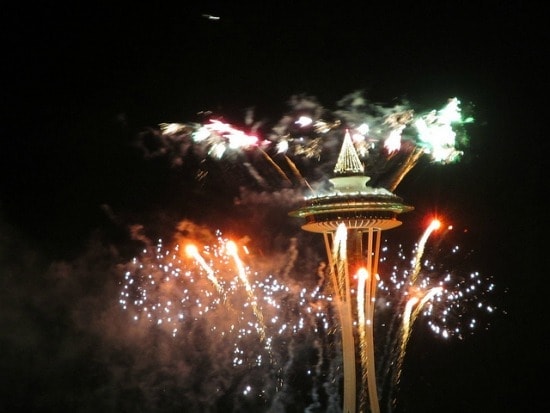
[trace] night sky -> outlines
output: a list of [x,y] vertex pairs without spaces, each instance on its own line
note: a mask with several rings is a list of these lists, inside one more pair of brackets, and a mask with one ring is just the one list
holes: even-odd
[[[546,193],[542,159],[548,152],[545,103],[548,83],[545,65],[548,40],[542,11],[519,2],[481,2],[467,7],[449,2],[392,2],[373,4],[348,2],[267,5],[189,4],[166,6],[109,4],[104,6],[8,5],[2,12],[2,109],[0,161],[0,372],[0,413],[21,412],[324,412],[341,405],[331,397],[329,353],[315,378],[305,373],[319,366],[318,342],[328,343],[330,333],[301,332],[276,339],[281,388],[275,393],[268,368],[231,368],[230,340],[218,343],[207,328],[214,319],[225,325],[223,311],[184,323],[177,338],[155,325],[136,324],[118,302],[124,271],[145,246],[218,229],[237,239],[248,239],[252,266],[279,268],[273,274],[293,288],[316,286],[316,270],[323,253],[322,237],[301,232],[299,222],[288,217],[297,186],[280,186],[280,177],[256,150],[221,160],[159,138],[159,123],[203,123],[209,113],[245,131],[258,124],[257,135],[265,134],[288,112],[292,97],[307,96],[333,111],[342,98],[359,91],[370,103],[392,107],[402,102],[419,111],[439,108],[454,96],[476,120],[465,128],[470,141],[460,162],[444,166],[422,159],[394,191],[416,210],[402,216],[403,223],[388,239],[410,250],[432,215],[443,216],[454,229],[453,235],[469,253],[443,265],[454,274],[475,268],[496,286],[487,299],[496,311],[481,318],[475,332],[446,340],[437,337],[420,318],[409,343],[395,407],[382,406],[383,412],[518,412],[548,403],[542,389],[548,367],[547,334]],[[313,180],[321,175],[303,158],[297,164]],[[292,251],[292,240],[296,240],[297,261],[287,273],[283,269]],[[289,300],[281,313],[296,318]],[[264,188],[251,172],[255,168],[267,182]],[[253,337],[243,345],[254,354]],[[254,386],[249,395],[242,392],[250,382]]]

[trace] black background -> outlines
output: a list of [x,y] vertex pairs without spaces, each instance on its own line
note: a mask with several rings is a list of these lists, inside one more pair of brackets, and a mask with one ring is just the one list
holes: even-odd
[[[453,95],[475,106],[470,148],[465,161],[444,169],[422,165],[404,180],[397,193],[417,208],[406,220],[402,229],[420,233],[425,212],[443,212],[472,231],[481,269],[495,278],[498,311],[490,328],[462,341],[442,344],[424,333],[413,336],[399,409],[404,412],[510,412],[531,410],[546,403],[542,388],[548,365],[546,346],[547,325],[546,180],[543,168],[548,149],[546,100],[548,79],[545,66],[548,37],[542,11],[521,2],[483,2],[474,4],[409,2],[359,3],[261,4],[92,5],[84,6],[46,4],[11,6],[2,9],[2,110],[0,160],[1,269],[2,377],[0,411],[50,411],[134,411],[128,403],[102,404],[94,393],[108,364],[99,356],[105,343],[75,328],[72,300],[81,302],[102,289],[102,280],[76,276],[93,273],[90,245],[99,231],[105,244],[117,246],[122,257],[135,253],[135,245],[127,242],[127,226],[143,222],[154,234],[170,234],[176,222],[186,216],[218,224],[224,221],[218,197],[229,204],[233,194],[186,191],[187,170],[148,160],[132,145],[140,132],[163,122],[185,122],[207,109],[239,122],[248,107],[255,107],[259,116],[275,119],[282,114],[290,95],[308,93],[329,106],[351,91],[360,90],[373,102],[390,102],[405,98],[431,108]],[[160,408],[142,411],[187,411],[172,399]],[[115,226],[102,205],[107,205],[122,220]],[[70,283],[59,274],[61,263],[66,263]]]

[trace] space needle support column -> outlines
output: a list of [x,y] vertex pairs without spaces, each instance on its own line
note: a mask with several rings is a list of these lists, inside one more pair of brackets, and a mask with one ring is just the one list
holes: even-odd
[[[380,243],[380,239],[381,231],[375,230],[369,227],[368,234],[368,250],[367,262],[368,282],[366,288],[365,300],[366,304],[366,338],[367,364],[365,367],[366,381],[368,385],[369,403],[371,413],[380,413],[377,389],[375,363],[374,340],[374,306],[377,283],[377,277],[378,250]],[[373,235],[376,239],[376,248],[373,248]]]
[[343,413],[356,413],[356,371],[355,346],[353,334],[353,321],[351,307],[351,303],[348,299],[347,301],[339,303],[340,316],[341,320],[343,356],[344,385],[344,392]]
[[[341,327],[342,350],[343,366],[343,413],[356,413],[356,371],[355,344],[353,332],[353,315],[349,281],[348,264],[346,256],[346,252],[347,248],[345,239],[335,242],[334,234],[325,232],[324,237],[326,251],[329,262],[331,280],[334,292],[337,309]],[[344,245],[339,243],[343,241]]]

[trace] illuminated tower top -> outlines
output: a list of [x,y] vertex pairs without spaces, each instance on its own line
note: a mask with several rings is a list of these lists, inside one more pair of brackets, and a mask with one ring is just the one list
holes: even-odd
[[351,175],[355,175],[364,173],[364,167],[360,160],[354,147],[348,130],[346,132],[342,146],[337,162],[333,171],[338,174]]
[[346,132],[341,150],[339,154],[337,162],[334,168],[334,172],[336,177],[329,180],[336,192],[359,192],[367,190],[366,184],[370,179],[370,177],[364,175],[364,167],[360,160],[358,155],[353,145],[349,131]]
[[371,228],[382,230],[393,228],[402,224],[395,218],[399,213],[411,211],[413,207],[404,205],[401,198],[384,188],[374,188],[366,185],[371,178],[364,175],[364,167],[359,158],[348,131],[347,130],[344,139],[334,171],[335,176],[328,181],[332,184],[332,191],[318,194],[305,199],[305,205],[297,210],[290,212],[290,216],[305,218],[306,222],[301,228],[307,231],[316,232],[334,232],[340,223],[344,223],[348,228]]

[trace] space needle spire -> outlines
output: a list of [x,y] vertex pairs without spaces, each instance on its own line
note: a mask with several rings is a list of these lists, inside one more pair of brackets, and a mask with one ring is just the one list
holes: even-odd
[[351,138],[349,131],[346,131],[344,139],[334,170],[335,174],[351,175],[364,174],[364,167],[360,160],[354,147]]
[[[329,266],[335,305],[337,307],[341,330],[344,378],[343,379],[343,413],[365,412],[368,404],[372,413],[380,413],[377,390],[374,354],[374,343],[373,330],[375,294],[378,281],[378,268],[381,234],[382,230],[394,228],[402,223],[396,219],[398,214],[410,211],[414,208],[403,204],[402,199],[386,189],[367,186],[371,178],[364,175],[364,167],[353,144],[349,131],[346,131],[340,152],[334,170],[334,176],[329,181],[332,187],[329,191],[306,198],[302,207],[289,213],[290,216],[302,218],[306,221],[302,226],[303,230],[323,234]],[[360,390],[359,397],[356,389]]]

